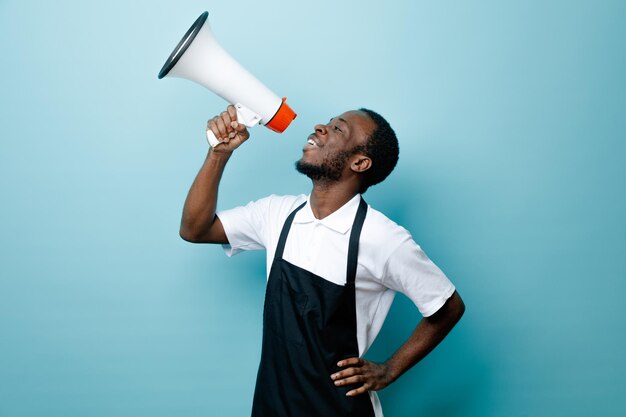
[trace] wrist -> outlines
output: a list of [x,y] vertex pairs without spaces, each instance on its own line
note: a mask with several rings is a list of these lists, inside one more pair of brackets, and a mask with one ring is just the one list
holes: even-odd
[[224,162],[228,161],[228,160],[232,154],[232,151],[216,150],[214,148],[210,148],[209,150],[208,157],[209,158],[216,161],[220,161]]
[[390,358],[389,360],[384,363],[385,369],[386,367],[386,372],[385,372],[388,379],[388,383],[391,383],[395,381],[399,378],[402,373],[402,369],[395,362],[394,364],[393,358]]

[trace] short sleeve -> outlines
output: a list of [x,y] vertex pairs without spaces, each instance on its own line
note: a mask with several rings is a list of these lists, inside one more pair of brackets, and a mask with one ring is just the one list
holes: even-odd
[[432,262],[421,248],[411,238],[407,238],[392,253],[388,259],[382,283],[387,287],[404,294],[412,300],[424,317],[428,317],[440,309],[446,301],[455,291],[455,287],[442,271]]
[[267,242],[267,220],[271,196],[262,199],[248,203],[247,205],[221,211],[216,213],[222,224],[229,243],[221,246],[229,257],[242,251],[251,250],[261,250],[266,248]]

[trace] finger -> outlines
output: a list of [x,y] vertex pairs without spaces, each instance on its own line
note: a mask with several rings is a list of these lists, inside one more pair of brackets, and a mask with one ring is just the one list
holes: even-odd
[[362,394],[368,391],[369,385],[367,383],[362,386],[356,389],[350,391],[346,393],[346,396],[354,396]]
[[231,123],[232,120],[228,112],[222,112],[220,115],[227,129],[227,131],[230,131]]
[[241,142],[243,142],[247,140],[250,136],[249,132],[246,127],[245,124],[236,122],[231,122],[231,125],[236,133],[235,137],[238,137]]
[[348,368],[336,373],[331,375],[331,379],[336,380],[348,377],[355,375],[361,372],[359,372],[359,368],[357,368],[351,367],[353,368]]
[[231,127],[234,129],[239,133],[241,133],[245,132],[247,127],[246,128],[245,124],[237,122],[238,121],[235,121],[231,122]]
[[221,141],[220,138],[220,133],[216,125],[217,117],[212,118],[214,119],[209,120],[208,125],[208,129],[210,129],[216,138]]
[[354,376],[338,380],[337,380],[333,383],[337,386],[341,386],[354,384],[362,382],[365,380],[363,375],[356,375]]
[[361,366],[364,364],[364,360],[358,357],[352,357],[354,358],[350,358],[342,360],[337,363],[337,366],[341,367],[346,366]]
[[225,138],[228,136],[225,124],[221,117],[217,117],[215,123],[221,138]]
[[236,109],[233,105],[230,105],[227,107],[227,111],[232,121],[236,121],[237,119],[237,113]]

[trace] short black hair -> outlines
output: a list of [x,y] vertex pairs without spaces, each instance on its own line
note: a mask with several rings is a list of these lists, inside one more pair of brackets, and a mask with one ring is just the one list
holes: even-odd
[[399,146],[396,134],[387,121],[379,114],[371,109],[361,108],[358,110],[365,113],[375,122],[376,127],[367,140],[365,144],[357,147],[355,151],[360,152],[372,160],[372,167],[363,172],[363,180],[361,188],[358,192],[363,193],[371,186],[382,182],[393,170],[397,163],[399,156]]

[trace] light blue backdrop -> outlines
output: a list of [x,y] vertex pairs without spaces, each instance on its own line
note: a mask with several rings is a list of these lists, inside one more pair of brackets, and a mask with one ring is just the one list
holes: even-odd
[[[259,354],[264,283],[263,253],[226,258],[218,247],[187,244],[178,237],[180,213],[188,189],[208,149],[203,136],[206,119],[226,107],[222,100],[189,81],[155,77],[166,58],[197,15],[208,9],[213,32],[229,52],[280,96],[286,95],[299,116],[283,136],[259,126],[229,164],[221,187],[220,207],[225,208],[270,194],[309,192],[309,181],[294,172],[293,165],[312,126],[350,108],[369,106],[386,116],[399,134],[402,158],[389,180],[367,192],[367,201],[407,228],[457,286],[467,305],[467,313],[442,346],[380,395],[387,416],[546,416],[626,416],[626,322],[623,311],[626,270],[625,130],[626,120],[626,3],[622,1],[339,2],[81,1],[0,1],[1,107],[0,190],[0,417],[246,416],[249,412]],[[404,341],[421,317],[412,303],[398,296],[384,329],[367,357],[382,361]]]

